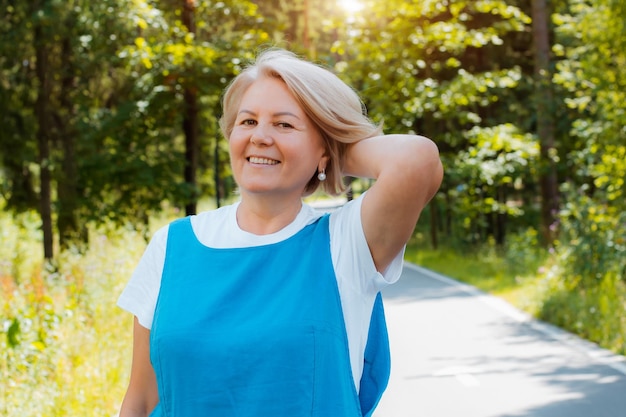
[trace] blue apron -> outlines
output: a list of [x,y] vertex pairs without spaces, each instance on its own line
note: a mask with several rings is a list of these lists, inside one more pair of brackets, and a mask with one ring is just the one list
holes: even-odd
[[158,385],[159,403],[150,416],[196,417],[203,416],[234,417],[353,417],[370,416],[387,384],[390,369],[389,348],[381,297],[377,296],[371,320],[360,391],[357,396],[350,364],[347,338],[340,299],[330,253],[328,216],[324,216],[285,241],[260,247],[225,249],[208,248],[195,238],[189,217],[170,224],[162,282],[151,331],[150,350]]

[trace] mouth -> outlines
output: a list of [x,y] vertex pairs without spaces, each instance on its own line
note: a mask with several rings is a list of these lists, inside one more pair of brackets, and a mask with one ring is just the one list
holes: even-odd
[[253,156],[246,158],[250,163],[262,165],[276,165],[280,163],[279,161],[272,159],[260,157],[256,157]]

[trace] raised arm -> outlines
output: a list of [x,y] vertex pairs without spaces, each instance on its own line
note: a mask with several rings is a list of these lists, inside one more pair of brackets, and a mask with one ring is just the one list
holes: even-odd
[[158,402],[158,395],[156,379],[150,360],[150,349],[149,345],[150,331],[142,326],[135,317],[134,323],[133,338],[133,355],[132,360],[130,382],[120,410],[119,417],[145,417],[149,415]]
[[344,174],[352,176],[377,179],[364,197],[361,214],[364,232],[376,267],[382,273],[410,238],[422,210],[436,193],[442,181],[443,170],[436,145],[429,138],[413,135],[386,135],[369,138],[350,145],[346,154]]

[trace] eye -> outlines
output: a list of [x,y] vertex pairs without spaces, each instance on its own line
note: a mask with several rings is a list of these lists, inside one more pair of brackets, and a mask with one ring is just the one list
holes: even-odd
[[257,122],[255,120],[251,119],[245,119],[241,121],[240,124],[246,126],[254,126]]
[[275,124],[277,125],[277,126],[284,129],[292,129],[293,127],[294,126],[286,122],[279,122]]

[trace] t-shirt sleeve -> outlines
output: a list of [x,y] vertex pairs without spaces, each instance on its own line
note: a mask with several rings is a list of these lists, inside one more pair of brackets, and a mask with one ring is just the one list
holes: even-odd
[[339,285],[359,286],[361,292],[376,293],[386,286],[395,282],[400,278],[403,264],[404,248],[400,250],[388,267],[381,273],[377,271],[365,237],[361,220],[361,207],[363,199],[363,194],[360,197],[347,203],[341,208],[332,213],[330,218],[331,250],[340,281],[348,280],[351,282],[343,282]]
[[140,260],[127,285],[118,299],[117,304],[120,307],[136,316],[140,324],[147,329],[151,328],[152,323],[158,297],[165,258],[168,230],[168,225],[158,230],[154,235],[147,247]]

